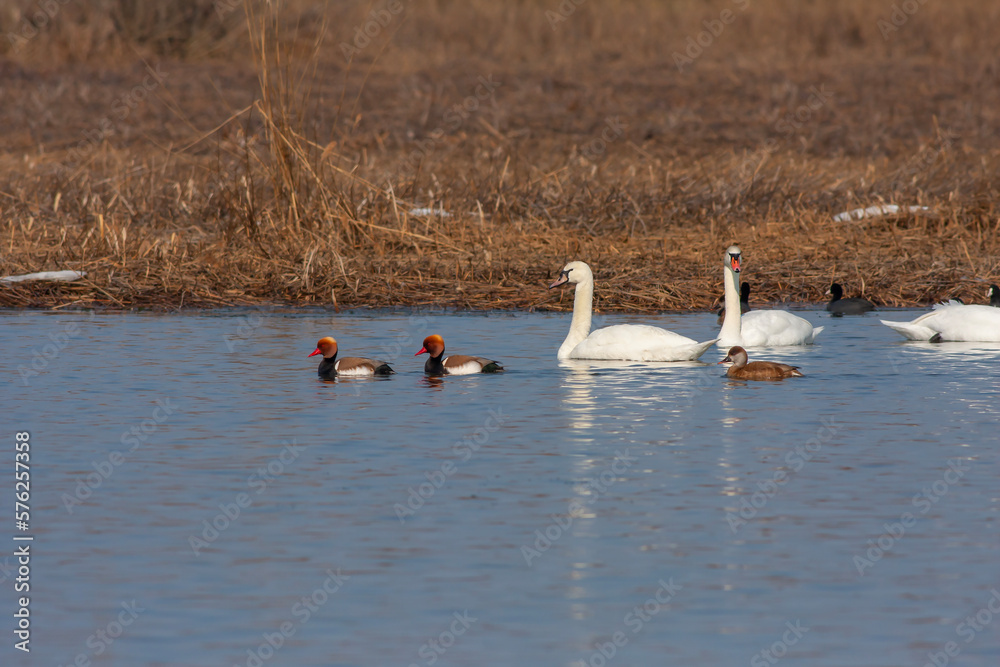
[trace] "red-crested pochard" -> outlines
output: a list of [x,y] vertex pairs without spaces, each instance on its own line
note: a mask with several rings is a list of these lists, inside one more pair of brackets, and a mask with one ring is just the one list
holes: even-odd
[[485,358],[465,355],[451,355],[447,357],[443,357],[445,346],[442,336],[434,334],[425,338],[423,342],[423,346],[414,356],[426,353],[430,355],[429,359],[425,362],[424,370],[427,375],[459,375],[481,373],[491,373],[502,372],[504,369],[502,365],[496,361]]
[[852,315],[862,315],[867,312],[875,310],[874,304],[868,300],[863,298],[843,298],[843,287],[837,283],[833,283],[830,287],[828,292],[832,297],[830,301],[826,306],[826,310],[830,312],[835,316]]
[[368,358],[345,357],[337,361],[338,345],[335,339],[331,337],[324,337],[318,341],[316,350],[307,356],[323,355],[323,359],[318,368],[318,376],[323,379],[332,379],[338,376],[360,376],[389,375],[396,372],[385,362]]
[[996,307],[1000,307],[1000,286],[993,284],[988,288],[987,296],[990,300],[990,306]]
[[780,380],[790,377],[803,377],[797,367],[781,363],[758,361],[748,363],[748,356],[746,350],[739,346],[734,346],[729,351],[726,357],[719,364],[730,362],[734,364],[727,369],[727,376],[734,379],[745,380]]

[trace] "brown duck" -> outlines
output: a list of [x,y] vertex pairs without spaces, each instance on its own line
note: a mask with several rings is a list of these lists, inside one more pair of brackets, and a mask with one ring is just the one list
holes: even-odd
[[325,337],[318,341],[316,350],[307,356],[323,355],[323,360],[318,367],[318,375],[323,379],[332,379],[338,376],[360,376],[389,375],[395,373],[388,363],[368,358],[346,357],[337,360],[338,346],[337,341],[331,337]]
[[745,380],[780,380],[790,377],[803,377],[797,367],[781,363],[760,361],[748,362],[748,356],[746,350],[738,345],[729,349],[727,356],[719,364],[728,362],[734,364],[727,369],[727,376],[734,379]]
[[465,355],[451,355],[443,358],[445,347],[443,339],[440,335],[430,335],[423,342],[423,346],[414,356],[426,353],[430,355],[424,366],[425,373],[429,375],[459,375],[481,373],[494,373],[504,371],[503,366],[496,361],[485,358]]

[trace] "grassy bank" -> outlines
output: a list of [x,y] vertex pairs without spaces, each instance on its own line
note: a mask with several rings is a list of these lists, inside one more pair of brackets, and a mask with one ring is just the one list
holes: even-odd
[[[600,3],[407,1],[354,8],[338,2],[319,10],[311,3],[251,4],[176,0],[152,10],[135,1],[63,4],[44,24],[13,12],[0,17],[0,120],[0,275],[70,268],[89,272],[80,283],[0,286],[0,307],[166,308],[261,304],[434,305],[473,308],[567,308],[572,296],[543,289],[567,260],[584,259],[595,268],[601,309],[651,310],[708,308],[721,296],[722,251],[733,241],[742,245],[756,301],[819,301],[832,280],[885,305],[914,305],[953,295],[981,303],[986,283],[1000,280],[998,172],[1000,166],[999,7],[966,0],[895,15],[891,2],[800,3],[787,0],[664,3],[642,0]],[[841,211],[882,203],[927,206],[930,213],[851,222],[832,220]],[[448,211],[450,217],[410,212],[422,208]]]

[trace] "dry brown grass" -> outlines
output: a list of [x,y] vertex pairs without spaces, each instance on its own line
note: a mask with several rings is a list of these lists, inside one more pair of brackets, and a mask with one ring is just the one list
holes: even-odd
[[[955,295],[979,302],[986,283],[1000,279],[1000,214],[996,203],[1000,146],[1000,38],[995,31],[1000,7],[971,0],[925,4],[885,40],[876,21],[890,19],[893,3],[755,0],[741,13],[736,2],[586,2],[553,28],[546,17],[560,2],[402,1],[402,9],[348,62],[344,49],[372,8],[298,2],[249,5],[176,0],[167,12],[134,2],[69,3],[27,42],[0,40],[0,111],[5,139],[0,156],[0,275],[69,268],[90,272],[75,285],[25,284],[0,289],[0,306],[154,308],[280,303],[447,306],[465,308],[565,308],[572,297],[542,289],[566,260],[585,259],[597,271],[599,308],[648,310],[707,308],[720,297],[722,250],[733,241],[743,246],[755,301],[820,301],[833,279],[883,305],[909,305]],[[881,203],[930,206],[935,214],[839,224],[831,219],[838,211]],[[729,7],[736,18],[683,74],[671,56]],[[445,209],[450,218],[409,215],[413,207]],[[15,15],[0,16],[4,35],[24,24]],[[482,78],[496,83],[491,94],[476,98]]]

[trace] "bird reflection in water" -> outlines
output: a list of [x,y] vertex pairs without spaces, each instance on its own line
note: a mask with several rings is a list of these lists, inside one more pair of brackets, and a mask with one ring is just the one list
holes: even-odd
[[425,376],[420,377],[420,384],[439,391],[443,386],[444,382],[444,376]]
[[570,428],[580,431],[593,429],[596,406],[593,396],[593,391],[596,380],[596,375],[593,371],[591,362],[576,360],[562,360],[560,366],[573,371],[565,377],[563,405],[568,410],[569,424]]

